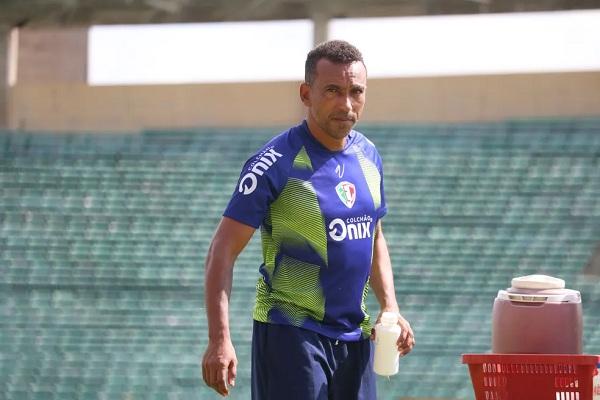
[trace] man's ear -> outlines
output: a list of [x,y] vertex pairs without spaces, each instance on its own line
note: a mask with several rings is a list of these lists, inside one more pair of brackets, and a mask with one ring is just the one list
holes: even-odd
[[302,103],[306,106],[309,107],[311,106],[310,95],[310,86],[305,82],[303,82],[300,86],[299,92]]

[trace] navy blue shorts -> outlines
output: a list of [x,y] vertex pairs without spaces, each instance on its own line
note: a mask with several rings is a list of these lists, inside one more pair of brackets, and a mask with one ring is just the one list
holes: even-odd
[[376,381],[372,365],[373,353],[371,340],[367,339],[354,342],[338,341],[308,330],[291,326],[265,323],[254,321],[252,347],[252,400],[376,400]]

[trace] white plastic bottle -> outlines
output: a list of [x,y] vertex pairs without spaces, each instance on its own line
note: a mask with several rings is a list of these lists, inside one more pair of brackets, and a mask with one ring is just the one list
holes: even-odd
[[399,367],[399,353],[397,349],[397,341],[401,333],[401,329],[398,323],[398,314],[391,312],[383,312],[379,323],[375,327],[375,343],[374,370],[378,375],[389,376],[397,374]]

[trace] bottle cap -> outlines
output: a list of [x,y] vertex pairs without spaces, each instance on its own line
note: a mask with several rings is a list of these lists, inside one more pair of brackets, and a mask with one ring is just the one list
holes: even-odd
[[383,312],[380,320],[383,325],[394,325],[398,323],[398,314],[393,312]]

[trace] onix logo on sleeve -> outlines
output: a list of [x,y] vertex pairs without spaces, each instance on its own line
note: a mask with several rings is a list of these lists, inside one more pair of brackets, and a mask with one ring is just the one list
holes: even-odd
[[345,206],[349,208],[352,208],[355,202],[356,196],[356,192],[355,185],[351,183],[346,181],[341,181],[336,187],[336,191],[340,199]]
[[257,175],[261,176],[280,158],[284,156],[280,153],[276,152],[274,148],[269,148],[257,156],[257,161],[251,166],[251,172],[249,172],[242,177],[239,184],[238,191],[246,195],[253,193],[257,186]]

